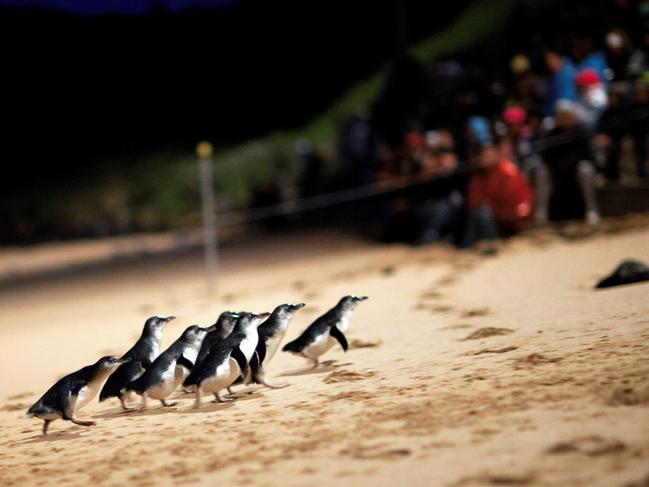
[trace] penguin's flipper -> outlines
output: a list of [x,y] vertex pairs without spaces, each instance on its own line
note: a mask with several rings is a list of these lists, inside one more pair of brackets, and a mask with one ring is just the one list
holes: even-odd
[[141,363],[141,367],[145,369],[147,371],[152,364],[152,361],[147,358],[143,358],[140,363]]
[[266,347],[266,343],[264,339],[262,338],[263,339],[259,339],[256,350],[256,354],[258,355],[258,361],[259,365],[263,364],[267,351]]
[[194,365],[191,361],[182,355],[177,359],[177,365],[178,365],[182,366],[191,371],[193,369]]
[[254,383],[258,383],[256,379],[256,376],[259,370],[260,366],[260,360],[259,355],[256,350],[249,363],[250,373],[248,377],[250,382]]
[[231,353],[231,357],[235,359],[239,366],[242,375],[243,375],[245,370],[246,370],[248,364],[245,356],[241,350],[237,347]]
[[61,419],[67,420],[71,420],[71,418],[75,417],[76,406],[78,398],[77,393],[71,393],[65,398],[62,394],[60,397],[64,401],[60,403],[62,407],[61,410],[63,414]]
[[330,336],[334,337],[340,344],[344,351],[346,352],[348,349],[348,343],[345,336],[344,335],[336,326],[332,326],[330,330]]

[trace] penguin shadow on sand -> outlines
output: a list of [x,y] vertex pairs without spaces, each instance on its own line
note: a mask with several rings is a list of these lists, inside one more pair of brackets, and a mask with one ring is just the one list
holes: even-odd
[[231,408],[235,406],[238,401],[234,401],[225,403],[212,402],[203,403],[198,409],[194,407],[193,403],[187,407],[177,411],[178,414],[201,414],[213,412],[217,412],[224,411]]
[[351,363],[347,363],[337,364],[335,360],[328,360],[321,362],[320,366],[315,368],[311,366],[295,370],[282,373],[277,376],[280,377],[288,377],[308,375],[315,374],[320,374],[334,371],[337,368],[348,365],[351,365]]
[[89,429],[85,428],[80,428],[75,426],[71,428],[49,433],[48,435],[44,435],[39,431],[35,431],[33,436],[19,442],[21,444],[32,444],[44,442],[51,442],[64,441],[78,439],[86,435],[81,434]]
[[255,399],[264,398],[263,389],[259,388],[250,388],[246,389],[243,389],[239,391],[235,391],[232,395],[227,396],[236,399],[232,402],[235,402]]
[[150,406],[145,409],[141,409],[138,405],[134,408],[126,411],[120,408],[113,408],[105,412],[94,415],[93,418],[99,418],[97,419],[108,418],[133,417],[148,416],[152,416],[179,412],[180,409],[183,409],[183,404],[179,403],[171,407],[157,406]]

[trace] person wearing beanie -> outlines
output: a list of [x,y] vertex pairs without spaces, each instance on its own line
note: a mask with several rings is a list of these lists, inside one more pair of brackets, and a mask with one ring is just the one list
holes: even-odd
[[601,116],[608,107],[608,98],[606,90],[601,78],[597,71],[592,68],[586,68],[579,72],[575,77],[575,81],[579,94],[578,100],[581,120],[586,128],[593,129]]

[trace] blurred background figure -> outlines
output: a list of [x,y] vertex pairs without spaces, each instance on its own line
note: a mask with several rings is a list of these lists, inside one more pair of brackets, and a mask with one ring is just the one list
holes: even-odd
[[473,173],[469,182],[468,197],[469,215],[463,239],[463,248],[469,248],[480,242],[486,244],[485,251],[490,252],[495,250],[494,243],[499,237],[510,236],[518,232],[522,227],[523,222],[531,219],[534,201],[532,191],[527,181],[512,161],[502,157],[497,147],[492,142],[487,142],[480,147],[479,154],[475,162],[477,170]]
[[537,186],[537,216],[542,220],[552,212],[555,218],[583,217],[590,225],[596,225],[600,219],[595,192],[595,172],[589,133],[580,118],[577,104],[569,100],[559,100],[556,105],[556,128],[548,133],[548,147],[542,154],[544,163],[543,167],[549,169],[546,175],[542,169]]

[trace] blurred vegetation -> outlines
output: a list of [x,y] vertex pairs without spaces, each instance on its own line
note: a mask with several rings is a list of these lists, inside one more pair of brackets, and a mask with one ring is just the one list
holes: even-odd
[[[198,225],[200,216],[198,173],[194,153],[171,152],[152,154],[118,164],[129,169],[116,172],[108,161],[98,165],[92,178],[79,187],[72,183],[49,196],[45,210],[33,208],[29,215],[16,215],[15,221],[26,222],[44,219],[52,229],[66,229],[65,235],[91,236],[138,231],[154,231]],[[309,139],[326,159],[328,171],[335,171],[337,138],[341,125],[353,115],[370,106],[380,96],[390,69],[387,62],[370,78],[354,86],[324,113],[302,128],[291,131],[276,132],[227,149],[215,147],[215,188],[217,192],[217,205],[220,211],[244,207],[248,202],[249,190],[254,184],[275,179],[291,188],[295,173],[294,146],[297,139]],[[477,0],[470,5],[451,26],[412,47],[408,50],[418,61],[428,64],[440,57],[473,48],[503,29],[516,6],[539,1],[496,0]],[[60,231],[54,231],[50,237],[55,237]]]

